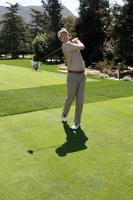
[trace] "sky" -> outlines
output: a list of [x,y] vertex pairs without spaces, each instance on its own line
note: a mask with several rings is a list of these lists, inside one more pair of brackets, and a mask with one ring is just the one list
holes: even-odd
[[[41,0],[0,0],[0,6],[5,6],[7,5],[6,2],[13,3],[11,4],[19,3],[19,4],[24,6],[31,5],[42,5]],[[78,14],[79,0],[58,0],[62,2],[61,3],[69,9],[73,14],[77,16]],[[116,2],[119,4],[122,4],[122,0],[110,0],[111,3]]]

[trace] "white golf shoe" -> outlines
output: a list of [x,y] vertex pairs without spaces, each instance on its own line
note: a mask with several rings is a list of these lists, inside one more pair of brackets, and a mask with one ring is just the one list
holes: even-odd
[[76,130],[80,128],[80,124],[73,124],[71,127],[72,130]]

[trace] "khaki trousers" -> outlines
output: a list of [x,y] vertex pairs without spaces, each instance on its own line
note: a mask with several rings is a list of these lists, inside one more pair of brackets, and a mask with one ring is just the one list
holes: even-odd
[[80,124],[81,120],[82,111],[83,109],[84,97],[84,92],[86,79],[86,75],[83,73],[79,74],[75,73],[69,73],[68,71],[67,80],[67,98],[66,96],[63,110],[63,114],[66,116],[68,115],[70,108],[75,98],[76,102],[75,107],[75,112],[74,123],[76,124]]

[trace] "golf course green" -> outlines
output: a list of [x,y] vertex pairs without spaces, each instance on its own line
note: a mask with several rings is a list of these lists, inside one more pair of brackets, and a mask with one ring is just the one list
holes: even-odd
[[60,117],[66,93],[66,74],[58,72],[56,65],[41,65],[41,68],[37,72],[32,69],[30,60],[26,59],[18,60],[0,60],[0,158],[0,200],[132,200],[133,196],[133,100],[133,82],[108,80],[90,77],[87,78],[85,94],[85,102],[83,111],[81,129],[72,132],[69,127],[73,124],[74,108],[74,103],[71,109],[68,119],[68,123],[62,124]]

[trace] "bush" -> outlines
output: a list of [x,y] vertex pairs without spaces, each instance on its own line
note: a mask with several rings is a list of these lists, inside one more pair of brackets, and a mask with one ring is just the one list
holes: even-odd
[[35,54],[35,56],[33,56],[37,59],[35,60],[42,60],[47,53],[48,51],[48,46],[47,42],[48,38],[46,34],[40,34],[36,36],[33,41],[33,46]]
[[103,61],[101,61],[96,64],[95,69],[96,69],[103,73],[107,73],[108,74],[109,73],[111,69],[111,65],[105,60]]
[[133,81],[133,78],[132,77],[127,75],[128,76],[123,77],[123,79],[121,80],[128,81]]
[[106,74],[100,73],[98,75],[99,78],[108,78],[110,77]]

